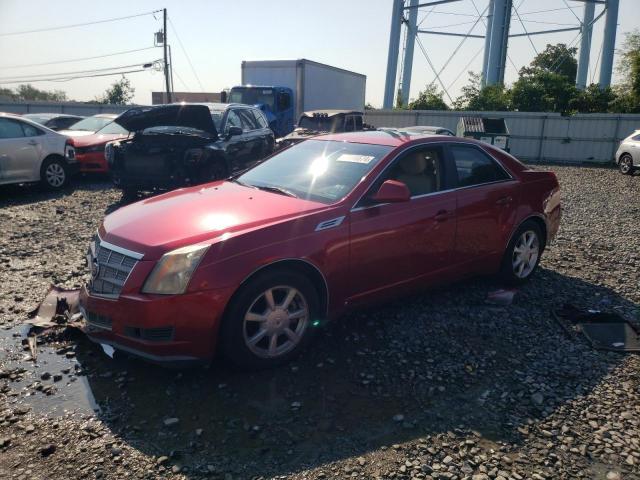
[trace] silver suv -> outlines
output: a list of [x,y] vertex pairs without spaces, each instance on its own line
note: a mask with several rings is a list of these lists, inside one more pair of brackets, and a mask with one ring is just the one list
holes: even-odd
[[622,141],[615,155],[615,160],[621,173],[628,175],[632,175],[634,171],[640,167],[640,130],[637,130]]

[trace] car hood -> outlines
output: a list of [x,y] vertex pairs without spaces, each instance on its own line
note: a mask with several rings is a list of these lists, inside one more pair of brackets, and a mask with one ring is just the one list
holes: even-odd
[[94,131],[78,130],[60,130],[56,132],[58,133],[67,136],[75,138],[78,137],[83,137],[91,135],[94,135],[95,133]]
[[166,105],[134,108],[126,111],[116,118],[114,122],[131,132],[136,132],[144,130],[148,128],[174,126],[187,127],[218,135],[209,109],[206,105],[176,104],[171,105]]
[[176,190],[159,196],[140,201],[117,210],[106,217],[100,230],[100,237],[108,242],[144,254],[144,260],[154,260],[171,250],[184,246],[214,240],[221,237],[265,226],[316,211],[326,210],[328,206],[321,203],[286,196],[256,189],[225,181]]
[[102,144],[111,141],[116,140],[120,138],[125,138],[128,136],[124,134],[99,134],[95,133],[93,134],[80,136],[78,137],[74,137],[73,144],[77,147],[84,147]]

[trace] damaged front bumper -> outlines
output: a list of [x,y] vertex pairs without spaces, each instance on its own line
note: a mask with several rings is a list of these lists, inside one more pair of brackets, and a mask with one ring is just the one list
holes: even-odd
[[154,363],[174,365],[202,364],[210,362],[214,356],[218,327],[226,301],[227,292],[211,291],[166,296],[160,295],[124,294],[115,299],[92,295],[86,288],[82,288],[80,295],[80,308],[85,320],[84,331],[92,341],[104,344]]

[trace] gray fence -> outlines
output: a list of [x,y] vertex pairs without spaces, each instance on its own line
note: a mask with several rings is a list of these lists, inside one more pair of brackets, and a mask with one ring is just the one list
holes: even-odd
[[365,112],[366,122],[377,127],[403,127],[417,125],[436,125],[451,129],[455,132],[458,120],[461,116],[504,117],[511,134],[511,153],[523,160],[532,162],[575,163],[608,163],[612,161],[619,142],[635,130],[640,128],[640,115],[622,114],[579,114],[568,117],[553,113],[506,112],[430,111],[376,110],[369,110]]
[[131,105],[121,105],[99,104],[85,103],[63,102],[0,102],[0,112],[16,113],[20,114],[29,113],[61,113],[88,116],[103,113],[120,113],[132,107]]

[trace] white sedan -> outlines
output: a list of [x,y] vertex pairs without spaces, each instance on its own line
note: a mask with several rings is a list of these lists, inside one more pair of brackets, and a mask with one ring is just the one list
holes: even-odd
[[640,130],[636,130],[633,134],[630,135],[622,141],[615,155],[615,159],[621,173],[628,175],[633,174],[636,169],[640,168]]
[[67,184],[70,176],[77,171],[78,166],[72,140],[67,137],[34,122],[15,115],[0,113],[0,184],[40,182],[47,187],[54,189],[60,189]]

